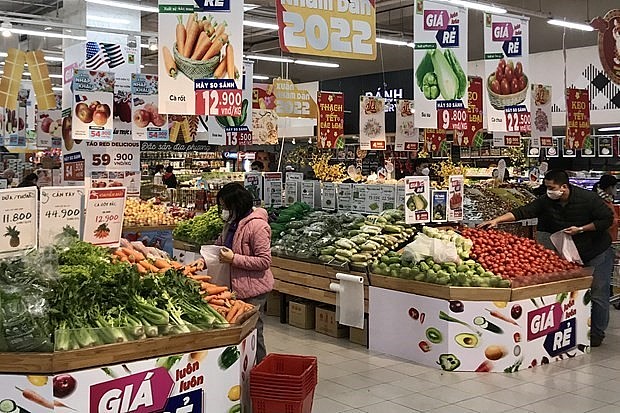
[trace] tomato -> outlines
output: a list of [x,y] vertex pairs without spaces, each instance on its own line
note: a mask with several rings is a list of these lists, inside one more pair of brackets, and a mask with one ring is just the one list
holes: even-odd
[[507,95],[511,93],[510,90],[510,86],[509,82],[507,78],[504,78],[500,83],[500,90],[502,95]]
[[[499,77],[496,77],[491,83],[491,89],[494,93],[499,94],[501,94],[501,91]],[[503,76],[502,77],[503,79]]]
[[516,79],[518,78],[512,78],[511,83],[510,81],[511,89],[511,93],[517,93],[521,90],[519,86],[519,81]]
[[513,69],[508,66],[507,66],[505,70],[505,74],[506,80],[507,78],[510,83],[514,78],[514,74]]
[[517,62],[514,70],[515,76],[520,77],[524,76],[523,75],[523,67],[521,62]]

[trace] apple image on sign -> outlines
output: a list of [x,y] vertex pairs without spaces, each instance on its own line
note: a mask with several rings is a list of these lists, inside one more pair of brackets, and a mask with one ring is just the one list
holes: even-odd
[[75,391],[77,383],[74,377],[68,374],[60,374],[62,375],[55,376],[53,380],[53,391],[54,397],[65,398],[72,394]]
[[133,120],[136,126],[143,128],[147,127],[150,121],[151,116],[149,112],[143,109],[140,109],[135,112],[133,116]]

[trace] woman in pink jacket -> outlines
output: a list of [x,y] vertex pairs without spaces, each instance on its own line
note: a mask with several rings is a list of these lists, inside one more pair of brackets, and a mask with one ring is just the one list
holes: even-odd
[[259,307],[259,320],[257,324],[257,364],[266,356],[263,332],[263,325],[267,295],[272,290],[274,283],[273,275],[270,269],[271,263],[271,231],[268,221],[267,211],[261,208],[254,209],[252,195],[241,185],[237,183],[231,183],[224,186],[217,194],[217,200],[225,226],[218,243],[224,246],[220,254],[220,261],[231,265],[231,285],[238,298]]

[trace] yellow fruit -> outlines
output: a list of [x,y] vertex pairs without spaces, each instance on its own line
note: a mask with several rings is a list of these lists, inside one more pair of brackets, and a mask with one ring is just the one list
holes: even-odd
[[46,385],[48,382],[48,377],[46,376],[40,376],[31,375],[27,376],[28,380],[32,385],[40,387]]
[[228,397],[230,401],[236,401],[240,400],[240,386],[238,385],[234,385],[236,386],[231,387],[228,393]]
[[494,305],[498,308],[505,308],[507,306],[507,302],[494,302]]

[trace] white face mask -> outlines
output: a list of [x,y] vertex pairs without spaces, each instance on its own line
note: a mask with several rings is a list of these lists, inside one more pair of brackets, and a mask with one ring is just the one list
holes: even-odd
[[555,200],[557,200],[561,198],[563,194],[564,193],[560,190],[555,191],[547,189],[547,195],[550,199]]
[[223,209],[225,210],[222,210],[220,215],[221,219],[225,222],[227,222],[230,220],[231,216],[231,214],[229,210]]
[[430,174],[430,169],[425,167],[421,171],[422,175],[427,176]]

